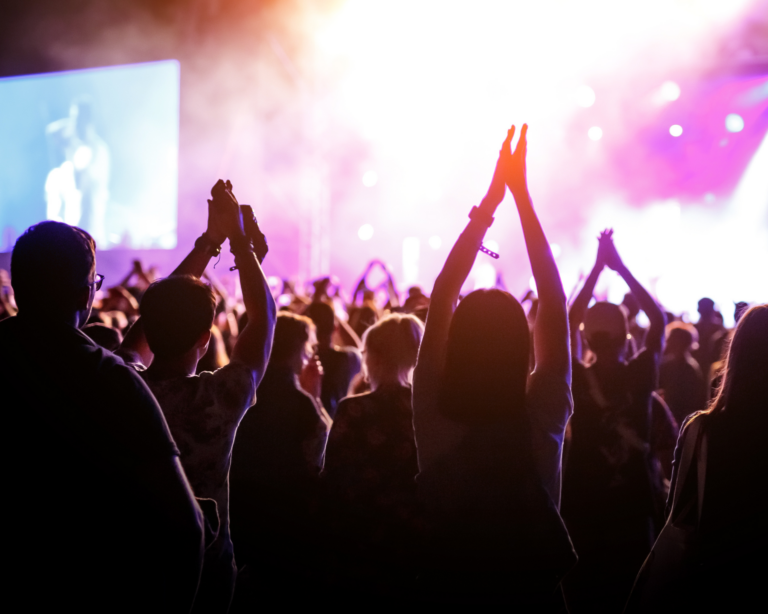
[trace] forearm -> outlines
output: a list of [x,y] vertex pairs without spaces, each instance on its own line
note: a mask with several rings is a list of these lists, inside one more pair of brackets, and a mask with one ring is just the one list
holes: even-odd
[[571,305],[569,311],[569,318],[571,325],[577,328],[583,322],[589,303],[593,296],[594,290],[603,267],[596,263],[578,294]]
[[239,271],[244,304],[248,318],[248,323],[240,334],[234,349],[232,358],[251,367],[255,371],[262,375],[271,351],[276,315],[276,306],[266,278],[256,257],[250,250],[241,249],[235,251],[235,262]]
[[650,326],[646,341],[646,347],[653,349],[654,344],[659,344],[659,349],[665,326],[665,317],[663,312],[651,295],[647,291],[635,278],[626,266],[622,264],[617,271],[633,293],[637,298],[641,308],[647,316],[650,322]]
[[514,194],[521,223],[538,295],[541,302],[540,309],[546,303],[556,302],[554,303],[565,305],[565,295],[557,267],[548,242],[534,209],[529,195],[527,191]]
[[197,278],[201,278],[211,258],[211,254],[208,250],[197,247],[193,248],[172,273],[172,275],[190,275]]
[[143,323],[140,316],[131,327],[125,336],[119,348],[115,353],[122,358],[126,362],[135,363],[137,362],[147,367],[151,364],[154,356],[147,342],[143,327]]
[[435,302],[445,301],[454,306],[458,298],[462,287],[473,266],[487,228],[481,221],[471,219],[455,243],[441,271],[436,280],[430,304],[430,311]]
[[555,261],[543,230],[533,208],[528,190],[515,194],[515,199],[520,217],[525,240],[539,299],[534,338],[536,363],[537,369],[544,367],[566,373],[570,367],[568,320],[565,295]]

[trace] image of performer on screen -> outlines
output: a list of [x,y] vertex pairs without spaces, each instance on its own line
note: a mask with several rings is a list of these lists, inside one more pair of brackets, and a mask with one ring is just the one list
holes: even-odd
[[109,200],[110,156],[109,147],[97,133],[93,113],[93,103],[87,97],[80,97],[73,100],[67,117],[53,121],[45,127],[49,151],[50,167],[45,184],[47,219],[60,221],[83,228],[93,236],[98,245],[107,245],[105,217]]

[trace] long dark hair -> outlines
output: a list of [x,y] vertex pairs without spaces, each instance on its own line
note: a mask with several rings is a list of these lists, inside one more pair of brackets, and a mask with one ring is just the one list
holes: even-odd
[[524,407],[529,364],[530,335],[524,310],[518,301],[507,292],[493,289],[474,291],[460,302],[453,316],[448,335],[446,361],[440,398],[440,409],[445,416],[466,424],[488,424],[503,420],[526,423]]
[[765,420],[768,410],[768,304],[752,307],[743,315],[735,329],[728,353],[721,385],[719,391],[706,412],[713,415],[720,414],[731,416],[743,416],[751,412],[758,412],[755,417]]

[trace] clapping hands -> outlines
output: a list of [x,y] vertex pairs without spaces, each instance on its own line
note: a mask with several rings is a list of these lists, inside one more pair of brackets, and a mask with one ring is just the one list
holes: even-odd
[[599,244],[598,248],[597,263],[606,266],[615,271],[620,271],[624,266],[616,248],[612,238],[613,234],[613,229],[607,229],[602,231],[598,239]]
[[220,178],[211,190],[212,199],[208,200],[209,209],[208,228],[206,232],[213,240],[221,243],[226,238],[233,239],[245,237],[244,225],[240,208],[237,200],[232,191],[232,185],[230,181],[224,182]]

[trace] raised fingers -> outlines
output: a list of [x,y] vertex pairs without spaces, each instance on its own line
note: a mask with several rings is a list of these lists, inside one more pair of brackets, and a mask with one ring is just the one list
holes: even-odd
[[513,124],[508,131],[508,133],[502,146],[502,152],[507,153],[511,153],[511,143],[513,139],[515,132],[515,127]]
[[527,142],[526,135],[527,137],[528,124],[523,124],[518,142],[515,151],[516,155],[519,151],[521,154],[525,154],[527,149]]

